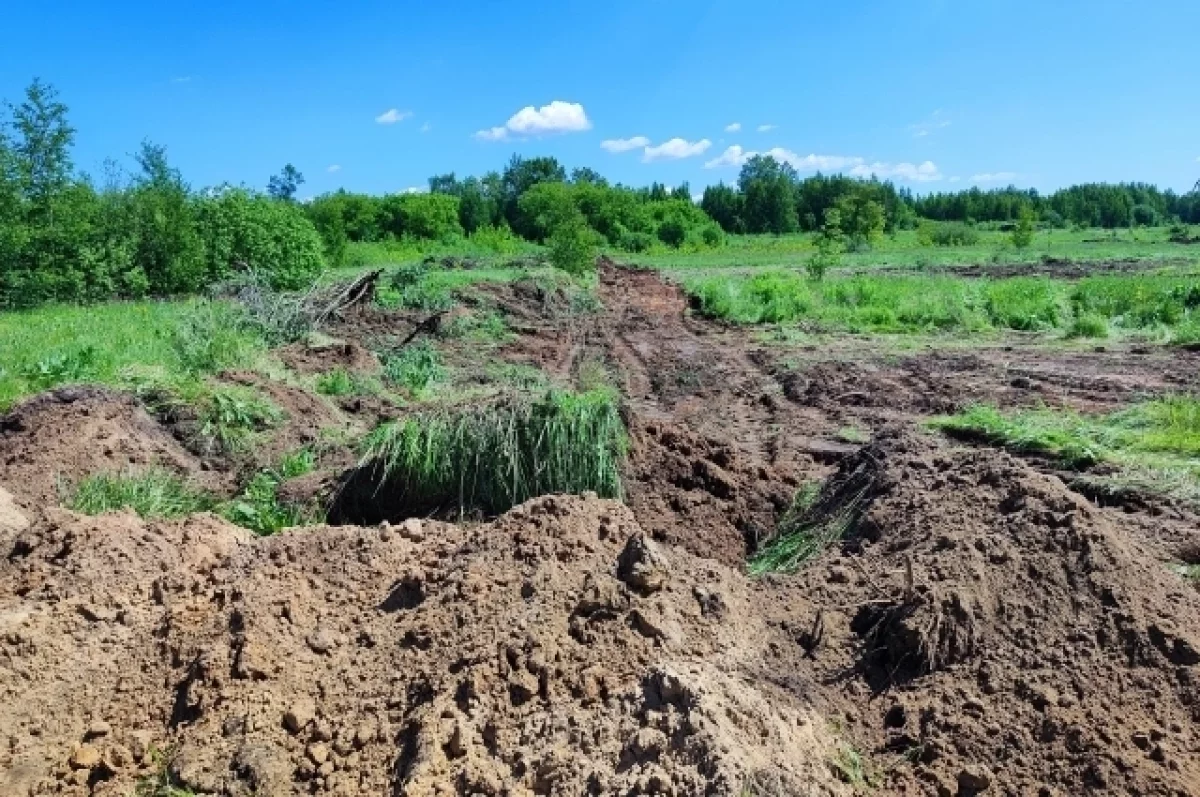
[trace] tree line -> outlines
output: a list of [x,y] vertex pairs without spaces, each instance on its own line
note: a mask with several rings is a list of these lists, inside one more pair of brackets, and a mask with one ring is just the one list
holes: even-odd
[[[99,179],[77,171],[71,157],[76,133],[54,88],[35,79],[21,102],[0,108],[0,307],[24,307],[52,301],[89,301],[192,293],[242,272],[253,272],[278,288],[300,288],[327,266],[342,264],[350,243],[401,240],[454,242],[466,236],[513,236],[547,245],[554,261],[572,270],[586,268],[597,245],[638,253],[657,247],[720,247],[728,235],[812,231],[827,256],[843,246],[864,247],[881,234],[919,226],[932,241],[970,242],[973,222],[1015,222],[1025,231],[1031,224],[1111,227],[1200,221],[1200,187],[1184,195],[1142,184],[1089,184],[1065,188],[1046,196],[1014,188],[916,195],[887,181],[819,174],[802,180],[790,164],[755,155],[742,168],[735,185],[710,185],[696,204],[688,185],[635,187],[612,184],[590,167],[568,170],[554,158],[513,156],[502,170],[461,178],[453,173],[431,176],[427,192],[372,195],[339,190],[302,202],[296,197],[305,177],[290,164],[269,179],[265,191],[225,185],[196,191],[169,162],[164,147],[145,141],[135,155],[132,174],[109,161]],[[930,230],[930,222],[959,222]]]

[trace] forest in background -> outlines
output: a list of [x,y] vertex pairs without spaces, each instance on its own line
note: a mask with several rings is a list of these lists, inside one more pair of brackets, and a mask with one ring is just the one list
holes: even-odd
[[976,224],[1012,225],[1018,246],[1035,227],[1126,227],[1200,223],[1200,189],[1181,194],[1144,184],[1092,184],[1072,186],[1046,195],[1013,187],[920,195],[886,181],[820,174],[802,179],[789,164],[759,155],[744,164],[736,184],[708,186],[697,204],[688,185],[635,187],[612,184],[591,167],[569,170],[553,157],[513,157],[502,170],[460,179],[454,173],[430,177],[428,192],[372,195],[341,190],[299,202],[303,174],[290,164],[269,179],[265,191],[239,185],[194,189],[168,161],[166,147],[143,141],[131,174],[109,161],[100,179],[77,171],[71,155],[76,133],[54,88],[35,79],[20,103],[7,105],[0,121],[0,307],[190,294],[247,271],[277,289],[296,289],[310,283],[324,268],[344,265],[350,243],[398,240],[453,242],[468,239],[499,251],[514,241],[546,244],[551,262],[569,271],[587,270],[597,246],[633,253],[665,249],[720,248],[730,235],[817,232],[819,240],[862,251],[885,233],[915,228],[929,245],[970,244]]

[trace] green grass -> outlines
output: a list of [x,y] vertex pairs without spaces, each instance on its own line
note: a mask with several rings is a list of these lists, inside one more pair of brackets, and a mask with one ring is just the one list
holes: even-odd
[[140,472],[104,473],[94,474],[82,480],[67,503],[68,508],[91,516],[127,508],[134,510],[140,516],[147,519],[176,519],[200,512],[213,510],[217,503],[213,497],[188,485],[186,481],[169,471],[153,468]]
[[490,283],[512,282],[527,276],[528,270],[521,266],[503,266],[467,269],[443,268],[422,263],[412,263],[399,266],[383,279],[377,291],[376,302],[386,308],[416,309],[431,312],[447,310],[456,304],[458,292],[475,285]]
[[1200,499],[1200,398],[1189,395],[1171,395],[1148,401],[1105,415],[1086,415],[1062,409],[1038,408],[1004,412],[987,405],[976,405],[956,415],[934,419],[931,426],[956,436],[982,440],[1020,452],[1032,452],[1050,457],[1066,468],[1085,469],[1103,462],[1118,468],[1117,476],[1092,477],[1098,484],[1125,485],[1191,500]]
[[774,536],[765,542],[750,559],[747,567],[749,574],[756,577],[775,572],[786,573],[794,572],[813,560],[848,532],[858,507],[858,498],[849,502],[833,515],[815,516],[813,511],[822,488],[821,482],[807,482],[798,491],[791,506],[778,521]]
[[262,536],[269,536],[287,528],[323,522],[323,514],[315,507],[300,507],[282,504],[278,498],[278,488],[283,481],[311,473],[315,469],[316,457],[312,449],[306,448],[286,455],[276,468],[263,470],[253,476],[239,496],[226,504],[221,511],[227,519]]
[[385,354],[382,357],[385,381],[392,385],[403,387],[416,396],[421,396],[428,392],[434,385],[445,380],[447,373],[440,354],[434,345],[427,340],[421,340],[398,351]]
[[577,493],[590,490],[606,497],[621,497],[622,491],[619,473],[627,443],[614,392],[594,391],[585,393],[551,392],[534,401],[513,398],[461,407],[431,409],[379,427],[366,440],[362,464],[376,469],[383,489],[403,490],[405,501],[413,505],[499,513],[534,496],[555,493]]
[[[922,246],[917,231],[900,231],[894,236],[884,236],[870,250],[842,255],[842,267],[858,269],[927,269],[966,265],[1015,264],[1035,264],[1047,258],[1084,262],[1127,260],[1200,262],[1200,252],[1193,246],[1169,243],[1167,227],[1132,230],[1039,230],[1030,248],[1017,249],[1012,246],[1009,234],[995,230],[979,229],[979,241],[969,246]],[[617,262],[633,262],[682,274],[699,271],[775,267],[802,268],[816,250],[812,234],[727,236],[727,246],[699,251],[662,250],[647,254],[609,253]]]
[[166,422],[181,422],[189,429],[191,446],[204,454],[219,454],[238,457],[250,450],[259,435],[279,425],[284,419],[284,413],[266,397],[252,388],[239,385],[220,384],[189,376],[177,377],[165,376],[160,373],[126,372],[124,382],[147,408]]
[[816,283],[794,272],[767,270],[751,276],[713,276],[689,281],[686,286],[703,315],[739,324],[798,323],[812,331],[922,334],[932,332],[977,334],[1001,330],[1050,331],[1065,337],[1104,337],[1112,331],[1155,336],[1167,342],[1188,343],[1200,328],[1200,277],[1183,274],[1147,274],[1090,277],[1076,282],[1042,277],[1025,277],[994,280],[915,275],[833,277]]

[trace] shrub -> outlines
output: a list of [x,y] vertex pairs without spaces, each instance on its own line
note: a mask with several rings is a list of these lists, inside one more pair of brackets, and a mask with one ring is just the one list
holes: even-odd
[[1085,313],[1075,317],[1066,332],[1068,338],[1089,338],[1100,339],[1109,337],[1109,325],[1107,320],[1095,313]]
[[605,497],[621,497],[620,467],[628,445],[614,393],[601,390],[587,393],[550,392],[538,401],[507,399],[490,404],[429,411],[381,426],[367,438],[362,465],[372,467],[383,488],[403,491],[405,502],[415,507],[501,512],[530,498],[551,493],[576,493],[591,490]]
[[209,373],[248,364],[258,356],[262,349],[261,340],[247,329],[246,316],[238,307],[222,301],[201,300],[191,305],[170,333],[171,344],[183,369],[192,373]]
[[223,280],[237,271],[258,273],[271,288],[293,290],[309,285],[323,269],[323,243],[314,226],[296,204],[277,201],[239,189],[226,189],[200,200],[198,211],[199,230],[207,251],[209,281]]
[[977,230],[967,224],[955,222],[933,224],[929,232],[929,239],[933,245],[945,247],[956,246],[969,246],[977,244],[980,240],[980,235]]
[[659,225],[657,233],[659,239],[665,244],[674,248],[679,248],[685,241],[687,234],[687,229],[682,220],[675,218],[669,218]]
[[1033,242],[1035,230],[1035,218],[1032,209],[1022,206],[1018,220],[1011,233],[1011,240],[1014,246],[1019,249],[1028,248]]
[[92,380],[99,373],[99,354],[94,346],[87,345],[71,351],[48,355],[21,368],[20,373],[30,389],[37,391],[46,390],[59,385]]
[[649,233],[639,232],[634,232],[626,230],[621,233],[617,243],[618,246],[625,251],[633,253],[643,253],[652,249],[655,244],[655,237]]
[[415,393],[421,393],[445,378],[446,373],[439,353],[435,347],[427,341],[420,341],[397,352],[385,355],[383,364],[385,379],[390,383],[404,387]]
[[549,240],[549,259],[553,266],[569,274],[579,276],[595,269],[595,257],[594,234],[583,221],[580,215],[559,224],[552,233]]

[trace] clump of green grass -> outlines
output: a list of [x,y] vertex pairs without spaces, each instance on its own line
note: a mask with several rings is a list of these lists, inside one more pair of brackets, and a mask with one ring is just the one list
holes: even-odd
[[311,473],[316,467],[316,454],[311,448],[304,448],[284,456],[276,468],[259,471],[247,483],[241,494],[221,508],[224,517],[234,523],[248,529],[261,536],[269,536],[287,528],[322,522],[321,512],[316,508],[285,505],[279,501],[278,488],[284,481]]
[[468,313],[458,316],[443,327],[441,334],[449,338],[462,338],[474,341],[494,343],[502,343],[512,338],[512,334],[504,315],[495,311],[485,311]]
[[1120,474],[1100,478],[1103,484],[1126,484],[1187,499],[1200,498],[1200,398],[1190,395],[1168,395],[1107,414],[1090,416],[1063,409],[1038,408],[1003,412],[989,405],[975,405],[955,415],[936,419],[930,425],[953,435],[986,441],[1020,452],[1032,452],[1047,455],[1069,469],[1086,469],[1101,462],[1116,465]]
[[382,306],[431,311],[442,311],[450,309],[455,303],[454,293],[455,281],[442,277],[443,272],[432,269],[424,262],[404,264],[395,269],[383,287],[377,291],[376,300]]
[[1097,314],[1085,312],[1075,316],[1066,329],[1066,337],[1073,338],[1104,339],[1110,335],[1109,323],[1105,318]]
[[189,485],[186,481],[175,474],[159,468],[153,468],[140,472],[100,473],[86,477],[77,486],[73,495],[67,503],[68,508],[91,516],[129,508],[145,519],[174,519],[214,509],[217,503],[212,496]]
[[869,434],[860,428],[855,426],[849,426],[840,428],[836,434],[837,439],[843,442],[854,444],[861,444],[869,441]]
[[613,391],[579,393],[552,391],[536,401],[508,398],[488,404],[425,411],[379,427],[366,440],[362,464],[376,469],[383,489],[403,490],[410,505],[499,513],[530,498],[543,494],[593,491],[604,497],[621,497],[622,491],[619,471],[628,444]]
[[249,329],[244,312],[239,306],[226,302],[201,300],[190,305],[182,314],[177,325],[170,330],[170,341],[182,370],[191,373],[211,373],[252,363],[264,350],[263,340]]
[[384,378],[388,383],[406,388],[413,393],[420,394],[426,391],[436,383],[445,380],[446,371],[440,354],[434,345],[425,339],[397,351],[383,356]]
[[848,745],[842,745],[838,752],[829,763],[836,777],[858,790],[879,787],[883,782],[883,773],[871,764],[861,752]]
[[315,386],[318,393],[331,396],[349,396],[355,392],[355,383],[349,372],[341,368],[319,375]]
[[267,398],[251,388],[239,385],[214,384],[198,378],[174,378],[152,375],[126,374],[127,383],[146,407],[167,422],[180,422],[188,428],[192,445],[203,454],[241,455],[251,448],[258,435],[278,425],[284,418],[284,413]]
[[774,572],[788,573],[795,571],[813,560],[833,544],[844,537],[852,525],[862,498],[861,494],[847,502],[832,514],[814,514],[822,488],[822,483],[813,481],[802,485],[789,508],[777,523],[775,535],[759,548],[748,564],[748,572],[755,577]]

